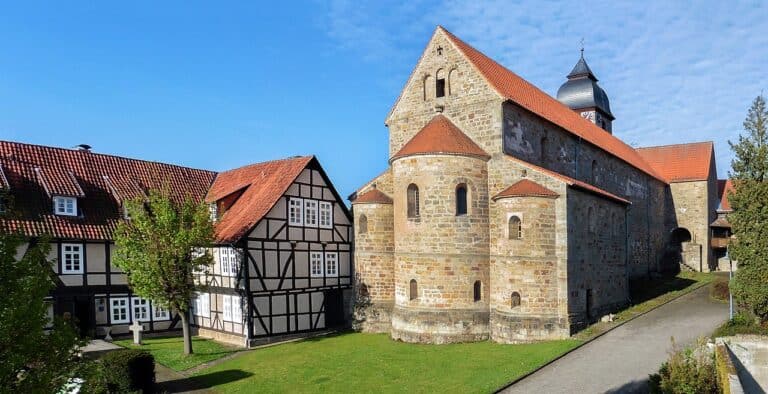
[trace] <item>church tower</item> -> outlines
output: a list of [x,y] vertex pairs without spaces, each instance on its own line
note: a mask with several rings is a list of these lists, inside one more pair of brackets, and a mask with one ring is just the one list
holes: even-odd
[[579,60],[572,70],[567,76],[567,80],[559,89],[557,93],[557,99],[578,113],[583,117],[591,121],[608,132],[612,133],[612,121],[615,119],[610,110],[609,101],[606,93],[597,83],[598,79],[594,75],[584,59],[582,47],[581,56]]

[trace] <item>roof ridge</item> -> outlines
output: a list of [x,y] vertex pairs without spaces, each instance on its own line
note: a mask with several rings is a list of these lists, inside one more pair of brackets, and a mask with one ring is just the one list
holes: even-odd
[[283,158],[251,163],[230,169],[219,172],[221,173],[225,173],[239,170],[261,165],[276,163],[286,161],[296,160],[303,159],[308,159],[310,160],[316,157],[313,155],[294,155],[296,156],[287,157]]
[[[450,41],[466,58],[475,69],[500,96],[515,103],[522,108],[534,114],[580,138],[622,161],[658,180],[667,183],[665,179],[630,146],[618,138],[607,132],[590,121],[583,118],[574,111],[527,80],[465,42],[447,30],[442,29]],[[499,85],[505,83],[518,84],[534,93],[528,100],[515,97],[502,89]],[[513,79],[496,83],[485,73],[491,74],[503,79],[505,75],[496,75],[500,72],[507,73]],[[556,112],[548,111],[547,108],[554,108]],[[601,143],[600,138],[609,138]],[[508,88],[512,91],[520,90],[516,88]],[[487,66],[491,66],[492,70],[486,70]],[[612,149],[607,145],[616,145]],[[626,154],[619,154],[622,150]],[[486,61],[492,63],[486,65]]]
[[[0,140],[0,145],[7,144],[20,145],[28,147],[33,147],[67,152],[67,154],[82,154],[95,155],[103,157],[113,158],[148,163],[158,164],[193,170],[199,171],[203,171],[215,174],[218,172],[206,169],[192,167],[176,164],[158,161],[149,160],[130,157],[112,154],[93,152],[94,151],[82,152],[68,148],[38,144],[5,140]],[[21,161],[12,156],[1,156],[4,158],[15,161]]]
[[699,145],[708,144],[714,146],[714,142],[710,140],[706,140],[708,141],[699,141],[687,143],[681,143],[669,144],[661,145],[647,146],[634,148],[635,150],[650,149],[668,147],[678,146],[693,145]]

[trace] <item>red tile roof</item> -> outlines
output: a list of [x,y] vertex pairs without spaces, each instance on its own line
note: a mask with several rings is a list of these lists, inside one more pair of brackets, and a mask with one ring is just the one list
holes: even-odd
[[513,197],[536,197],[557,198],[559,194],[539,184],[527,179],[523,179],[505,189],[493,197],[494,200],[502,198]]
[[216,225],[216,233],[217,241],[222,243],[233,242],[239,239],[264,217],[299,175],[315,157],[306,156],[287,159],[258,163],[219,173],[205,198],[207,202],[217,201],[236,192],[242,191],[242,193],[219,219]]
[[637,151],[651,166],[669,182],[680,182],[706,180],[709,178],[714,149],[712,142],[699,142],[694,143],[649,147],[638,148]]
[[391,198],[384,193],[377,189],[373,188],[372,189],[358,196],[351,204],[392,204],[393,202]]
[[612,135],[581,116],[572,110],[511,71],[496,62],[461,40],[443,28],[439,26],[449,39],[469,60],[500,95],[522,107],[609,153],[651,176],[664,182],[664,178],[655,171],[635,150]]
[[[179,199],[187,197],[202,200],[215,176],[214,172],[159,163],[81,151],[4,141],[0,141],[0,164],[5,180],[12,195],[13,216],[0,220],[0,229],[7,231],[19,231],[28,236],[39,236],[45,234],[58,238],[105,240],[111,239],[115,228],[122,215],[120,203],[123,199],[139,196],[149,189],[167,187],[172,196]],[[78,197],[78,207],[82,215],[75,217],[53,215],[51,196],[56,194]]]
[[402,157],[413,155],[428,154],[442,154],[474,156],[489,160],[490,156],[468,137],[453,123],[448,118],[441,114],[439,114],[434,117],[409,141],[390,159],[390,162]]
[[584,182],[574,179],[551,170],[531,164],[527,162],[511,156],[505,156],[506,159],[510,160],[560,180],[572,187],[581,189],[606,198],[628,205],[632,204],[630,201],[611,193]]
[[718,180],[718,197],[720,201],[718,211],[731,211],[733,210],[728,199],[728,195],[734,191],[734,187],[731,178],[726,180]]

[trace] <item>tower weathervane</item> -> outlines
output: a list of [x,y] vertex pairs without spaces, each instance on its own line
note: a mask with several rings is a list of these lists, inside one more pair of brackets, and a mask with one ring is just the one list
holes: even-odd
[[584,47],[584,43],[585,41],[583,37],[582,37],[580,41],[580,48],[581,56],[583,59]]

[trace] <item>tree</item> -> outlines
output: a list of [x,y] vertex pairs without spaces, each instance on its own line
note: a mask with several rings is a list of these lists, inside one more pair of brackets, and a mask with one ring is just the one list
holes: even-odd
[[764,98],[761,94],[754,100],[744,123],[744,133],[739,136],[737,143],[728,142],[735,154],[730,175],[734,183],[734,191],[727,196],[734,212],[728,217],[734,234],[734,241],[730,247],[730,254],[739,264],[731,286],[734,296],[740,304],[746,306],[763,321],[768,320],[768,111]]
[[169,192],[152,190],[147,200],[139,199],[126,202],[126,207],[129,219],[121,222],[118,226],[115,234],[116,254],[114,263],[126,273],[129,285],[136,294],[150,300],[157,305],[177,313],[181,318],[184,340],[184,354],[192,354],[189,315],[190,301],[202,286],[194,283],[193,273],[203,269],[213,263],[209,253],[196,253],[195,251],[212,244],[214,231],[207,207],[204,203],[187,198],[180,202],[170,196]]
[[83,345],[71,321],[67,321],[56,317],[46,333],[46,328],[51,323],[47,316],[48,304],[43,300],[54,286],[50,262],[46,260],[50,247],[47,241],[31,242],[25,253],[17,260],[17,253],[23,250],[26,243],[23,237],[17,234],[0,233],[0,295],[0,347],[0,392],[57,392],[74,374],[79,365],[77,351],[78,347]]

